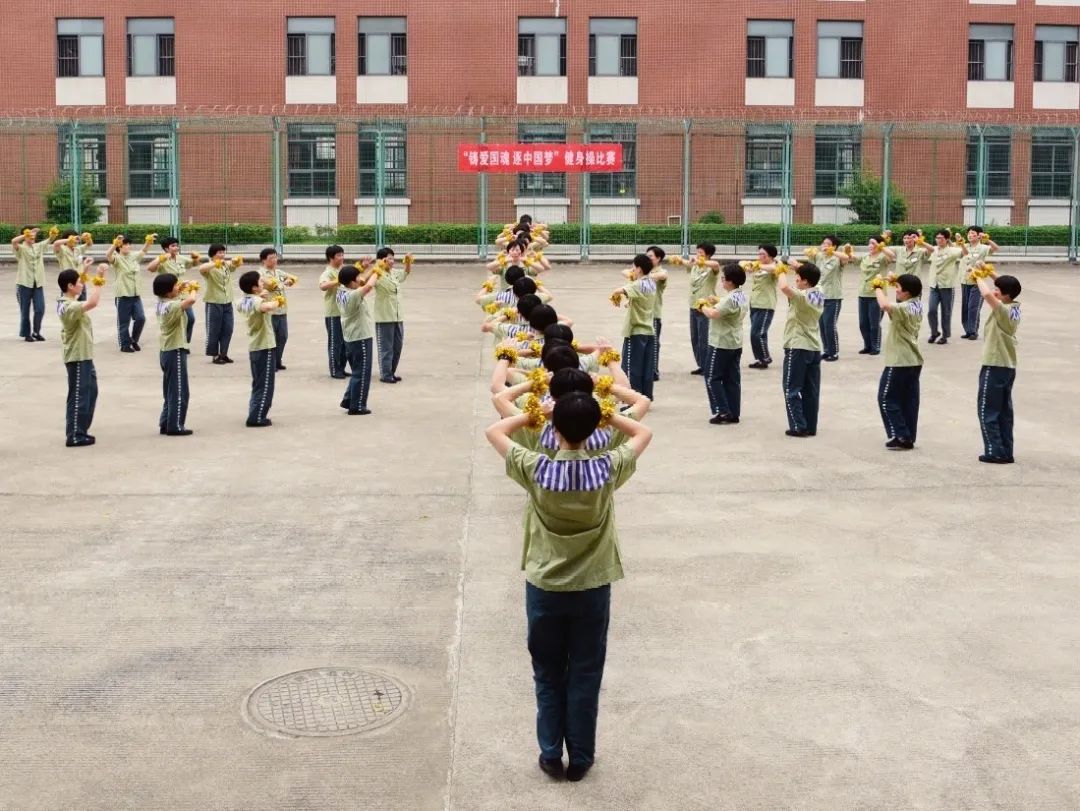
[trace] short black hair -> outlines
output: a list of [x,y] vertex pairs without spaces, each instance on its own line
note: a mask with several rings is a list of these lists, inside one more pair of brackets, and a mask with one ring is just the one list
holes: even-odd
[[840,243],[838,237],[834,234],[826,234],[822,239],[822,241],[828,240],[833,248],[839,247]]
[[707,258],[711,258],[715,254],[716,248],[714,244],[706,242],[701,242],[696,245],[696,249],[702,250]]
[[736,263],[732,262],[724,264],[722,271],[724,279],[730,282],[736,287],[740,287],[746,282],[746,272]]
[[343,286],[348,286],[360,277],[360,272],[355,266],[349,266],[341,269],[338,274],[338,283]]
[[527,251],[530,243],[530,240],[526,234],[517,239],[515,243],[520,249],[523,253]]
[[778,254],[778,250],[776,246],[772,244],[762,244],[758,246],[758,250],[763,250],[770,258],[775,259]]
[[217,254],[226,251],[226,246],[219,243],[212,243],[208,248],[208,256],[212,258]]
[[396,256],[395,252],[390,248],[385,246],[379,249],[376,254],[376,259],[384,259],[389,256]]
[[252,270],[247,271],[240,275],[238,282],[240,289],[246,294],[251,294],[260,283],[261,277],[258,271]]
[[807,262],[800,264],[795,273],[809,283],[812,287],[817,285],[820,280],[821,275],[821,271],[815,264]]
[[537,290],[536,284],[531,278],[523,277],[515,281],[512,286],[512,290],[515,297],[519,298],[525,295],[536,294]]
[[903,274],[898,277],[897,282],[899,289],[903,291],[912,297],[917,297],[921,296],[922,290],[922,283],[918,276],[913,274]]
[[162,249],[167,250],[170,246],[179,244],[179,240],[173,236],[167,236],[160,241],[160,245]]
[[977,233],[982,234],[984,230],[981,226],[976,225],[972,225],[967,228],[967,231],[974,231]]
[[946,240],[952,240],[952,231],[947,227],[944,228],[938,229],[935,233],[935,238],[938,236],[944,236]]
[[171,292],[178,282],[177,276],[170,273],[164,273],[156,276],[153,280],[152,288],[155,296],[162,297]]
[[559,323],[554,323],[545,328],[544,333],[545,340],[560,340],[570,344],[574,339],[574,334],[572,329],[567,325]]
[[870,239],[872,239],[880,244],[885,244],[887,241],[884,234],[878,233],[874,233],[868,239],[868,243]]
[[517,301],[516,307],[518,312],[522,317],[527,318],[530,312],[536,307],[542,305],[542,302],[538,296],[534,294],[531,294],[520,297]]
[[519,224],[532,224],[533,218],[528,214],[522,214],[519,219]]
[[325,251],[325,256],[328,261],[333,259],[335,256],[344,254],[344,249],[339,245],[334,244],[327,247]]
[[515,236],[515,238],[508,242],[506,249],[508,253],[512,248],[516,247],[523,251],[523,252],[527,249],[528,243],[527,241],[523,242]]
[[259,256],[261,262],[263,262],[272,255],[276,255],[277,253],[276,249],[272,247],[268,247],[261,250]]
[[573,393],[578,393],[591,396],[594,390],[594,382],[590,374],[575,367],[568,367],[553,371],[549,386],[551,397],[557,401],[568,394]]
[[540,304],[532,308],[526,319],[534,330],[542,332],[546,327],[552,324],[557,323],[558,317],[554,308],[549,305]]
[[596,431],[601,419],[601,412],[599,404],[591,395],[577,392],[572,392],[556,399],[552,415],[552,421],[556,430],[570,444],[580,444]]
[[903,236],[918,236],[919,234],[918,230],[912,228],[908,228],[903,231]]
[[1020,295],[1022,288],[1018,279],[1010,275],[1003,275],[995,278],[994,282],[996,287],[1003,295],[1008,296],[1010,300],[1014,300]]
[[653,268],[653,262],[645,253],[635,255],[633,261],[633,265],[642,271],[647,276]]
[[517,265],[511,265],[506,270],[504,274],[504,279],[507,285],[511,286],[518,280],[525,277],[526,273],[524,269]]
[[646,248],[645,254],[652,253],[658,260],[663,261],[666,256],[666,252],[658,246],[653,245]]
[[66,293],[70,286],[80,281],[80,275],[78,271],[70,269],[60,271],[57,278],[58,284],[62,293]]
[[20,230],[20,234],[24,231],[28,230],[33,231],[33,229],[37,226],[33,225],[26,225]]
[[552,372],[562,369],[569,369],[580,370],[580,361],[577,353],[571,346],[559,341],[550,349],[542,354],[542,362],[544,367]]
[[131,245],[131,240],[129,236],[121,234],[117,235],[121,241],[121,245]]
[[78,236],[78,232],[72,229],[65,229],[60,235],[60,239],[66,239],[72,236]]

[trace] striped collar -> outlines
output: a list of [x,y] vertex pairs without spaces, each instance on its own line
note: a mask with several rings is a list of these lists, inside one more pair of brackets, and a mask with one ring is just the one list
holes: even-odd
[[[585,451],[595,451],[605,449],[611,441],[612,433],[609,429],[597,429],[585,441]],[[552,425],[548,422],[542,430],[539,439],[539,444],[547,450],[560,451],[557,435]]]
[[610,454],[589,458],[585,450],[559,450],[553,460],[543,456],[538,460],[534,472],[534,481],[543,489],[552,492],[589,492],[601,489],[610,482],[611,474],[611,461]]

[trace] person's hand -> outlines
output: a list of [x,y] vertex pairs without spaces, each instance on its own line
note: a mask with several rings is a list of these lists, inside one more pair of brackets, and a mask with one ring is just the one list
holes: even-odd
[[596,348],[599,350],[612,349],[613,347],[609,340],[606,337],[598,336],[595,341]]
[[550,420],[553,412],[555,402],[553,398],[545,401],[541,401],[541,413],[546,419]]

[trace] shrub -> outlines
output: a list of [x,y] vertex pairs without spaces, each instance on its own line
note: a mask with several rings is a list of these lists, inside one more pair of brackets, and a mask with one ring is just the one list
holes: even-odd
[[712,210],[706,212],[700,216],[697,222],[700,224],[723,224],[725,220],[722,213],[716,210]]
[[[881,225],[881,201],[883,188],[881,179],[868,173],[861,172],[848,183],[839,189],[838,196],[851,199],[849,207],[856,215],[856,223]],[[903,222],[907,214],[907,203],[897,187],[890,181],[889,186],[889,213],[888,224]]]
[[[55,223],[66,222],[71,219],[72,193],[72,186],[70,180],[56,179],[48,186],[44,195],[46,221]],[[96,202],[95,192],[85,183],[79,190],[81,220],[83,224],[96,223],[100,218],[102,213]]]

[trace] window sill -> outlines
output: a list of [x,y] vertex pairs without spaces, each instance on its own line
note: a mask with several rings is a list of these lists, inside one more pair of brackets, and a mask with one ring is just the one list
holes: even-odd
[[[387,196],[382,199],[386,205],[403,206],[407,206],[411,205],[411,199],[406,197]],[[377,198],[373,197],[360,197],[354,199],[354,205],[359,206],[373,206],[377,205]]]
[[571,202],[569,198],[563,197],[549,197],[536,195],[538,196],[518,196],[514,198],[514,205],[536,205],[569,206]]
[[125,198],[125,206],[167,206],[171,204],[175,201],[167,196],[162,198]]
[[340,205],[340,199],[336,198],[313,197],[311,198],[288,198],[283,201],[283,206],[304,207],[319,207],[323,208],[332,207],[336,207]]
[[611,197],[589,196],[589,205],[616,206],[625,206],[629,207],[636,206],[640,206],[641,202],[639,198],[633,197]]
[[811,199],[811,204],[814,206],[831,206],[846,207],[851,204],[850,198],[838,197],[815,197]]
[[[985,198],[984,205],[988,207],[997,207],[1014,206],[1014,200],[1006,198]],[[975,207],[977,203],[975,198],[963,198],[961,202],[962,206],[967,207]]]
[[[766,206],[780,206],[784,204],[784,198],[780,197],[746,197],[741,200],[742,206],[751,206],[755,205]],[[793,207],[796,203],[796,201],[793,197],[790,202]]]
[[1067,198],[1030,198],[1027,204],[1031,207],[1071,207],[1071,199]]

